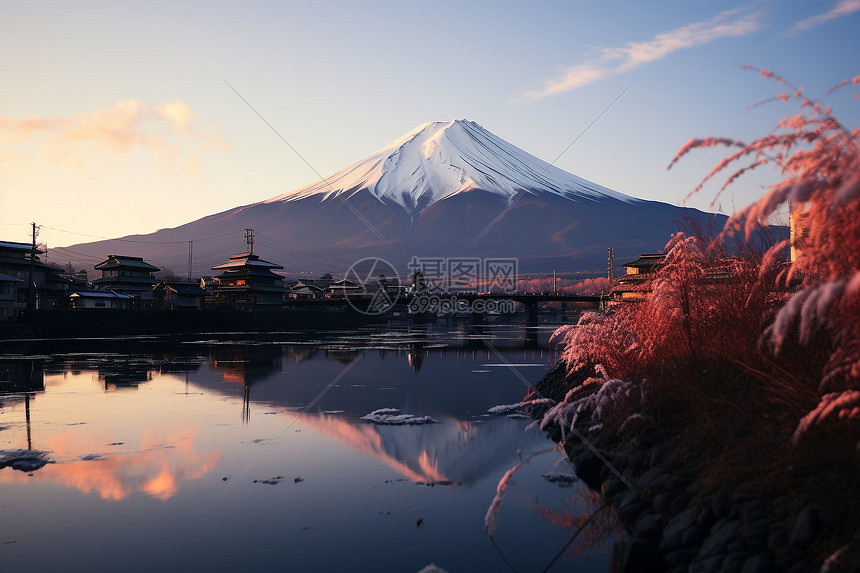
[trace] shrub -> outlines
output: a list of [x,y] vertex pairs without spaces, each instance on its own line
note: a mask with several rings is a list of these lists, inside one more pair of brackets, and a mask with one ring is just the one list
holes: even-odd
[[[694,464],[715,482],[734,481],[764,475],[785,477],[785,467],[813,471],[825,459],[850,468],[855,485],[860,447],[860,257],[860,130],[845,129],[822,102],[810,99],[784,79],[765,69],[757,73],[790,89],[772,99],[799,105],[798,113],[781,120],[774,131],[748,144],[725,138],[692,139],[681,148],[668,167],[696,148],[726,146],[733,150],[701,182],[728,172],[723,189],[751,170],[774,165],[786,176],[758,201],[734,214],[716,239],[678,233],[666,245],[666,260],[646,287],[651,296],[641,302],[620,304],[604,315],[585,315],[577,326],[564,327],[555,334],[566,344],[562,357],[571,370],[596,364],[605,370],[605,378],[638,381],[643,385],[642,400],[619,400],[606,420],[618,430],[623,421],[638,413],[652,425],[680,435],[675,461]],[[801,254],[792,262],[785,261],[786,240],[763,249],[752,247],[753,239],[779,207],[786,204],[805,221],[804,232],[793,238]],[[860,84],[860,75],[836,87]]]

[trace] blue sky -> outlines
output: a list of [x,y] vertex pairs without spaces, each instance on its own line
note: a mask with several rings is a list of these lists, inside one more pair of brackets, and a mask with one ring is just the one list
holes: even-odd
[[[665,170],[675,153],[690,137],[713,135],[748,140],[763,135],[797,107],[778,102],[748,110],[750,105],[786,90],[740,67],[745,64],[772,70],[825,101],[848,127],[860,126],[860,100],[852,99],[856,85],[826,96],[828,88],[860,73],[860,0],[795,0],[739,2],[460,2],[212,2],[188,3],[58,2],[8,3],[0,10],[2,104],[0,126],[0,239],[26,241],[31,220],[43,225],[40,240],[56,246],[171,227],[239,205],[264,200],[300,187],[363,158],[422,123],[467,118],[544,160],[576,174],[631,196],[679,204],[724,153],[720,150],[697,152],[669,171]],[[730,213],[756,199],[779,175],[771,172],[740,180],[710,208],[719,185],[710,185],[685,204]],[[232,91],[227,81],[302,155],[304,162]]]

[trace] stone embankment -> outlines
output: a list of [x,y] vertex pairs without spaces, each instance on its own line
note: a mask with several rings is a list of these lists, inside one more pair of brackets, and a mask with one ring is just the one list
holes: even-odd
[[[848,545],[829,529],[840,517],[839,511],[807,507],[798,499],[783,495],[777,498],[764,493],[748,493],[742,488],[706,489],[695,475],[685,475],[674,463],[671,470],[667,461],[675,440],[670,436],[638,436],[619,444],[617,439],[607,439],[599,430],[587,431],[589,423],[577,423],[575,427],[588,444],[571,432],[566,432],[565,448],[578,476],[588,487],[600,492],[604,502],[614,510],[625,532],[614,546],[610,569],[613,573],[641,571],[754,573],[856,570],[860,529]],[[551,394],[565,374],[557,368],[538,384],[543,395]],[[562,440],[562,429],[557,424],[546,428],[552,441]],[[845,545],[837,560],[823,568],[828,557]],[[589,420],[587,413],[579,420]]]

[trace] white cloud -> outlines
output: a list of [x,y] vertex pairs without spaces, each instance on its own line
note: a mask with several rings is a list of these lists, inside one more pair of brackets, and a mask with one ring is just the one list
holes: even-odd
[[647,63],[661,59],[678,50],[706,44],[723,37],[738,37],[758,31],[762,26],[759,20],[760,14],[739,15],[737,10],[723,12],[711,20],[693,23],[656,36],[652,40],[641,42],[628,42],[622,47],[599,49],[599,56],[585,62],[565,69],[561,75],[546,81],[540,89],[523,93],[526,99],[534,100],[564,92],[610,77],[626,73]]
[[803,31],[836,18],[848,15],[860,10],[860,0],[841,0],[835,7],[824,13],[811,16],[794,24],[791,29],[792,32],[798,32]]

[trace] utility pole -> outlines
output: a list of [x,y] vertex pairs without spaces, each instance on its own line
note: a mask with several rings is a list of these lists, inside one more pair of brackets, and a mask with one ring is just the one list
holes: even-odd
[[255,233],[253,228],[249,228],[244,229],[244,234],[245,240],[248,246],[248,250],[249,254],[253,254],[254,241],[254,237]]
[[36,293],[34,281],[35,277],[36,242],[38,230],[35,221],[32,224],[32,239],[29,270],[28,277],[28,297],[27,306],[28,310],[35,310],[36,306]]
[[557,294],[557,278],[556,271],[554,268],[553,275],[553,285],[552,292],[553,294]]
[[614,279],[614,267],[613,263],[614,255],[614,249],[610,247],[608,250],[608,278],[610,285]]
[[187,281],[191,283],[192,275],[193,251],[193,241],[189,240],[188,243],[188,258],[187,277]]

